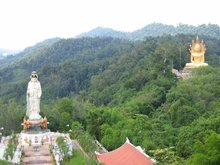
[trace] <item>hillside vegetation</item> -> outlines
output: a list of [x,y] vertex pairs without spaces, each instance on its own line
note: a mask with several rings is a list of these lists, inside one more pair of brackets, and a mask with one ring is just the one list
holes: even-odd
[[[220,40],[205,36],[201,36],[207,46],[206,61],[211,66],[194,70],[196,76],[186,80],[178,80],[171,73],[171,68],[182,69],[190,59],[187,48],[195,36],[182,34],[175,36],[146,37],[143,41],[132,41],[110,38],[94,38],[62,39],[54,43],[34,49],[24,56],[20,56],[0,69],[0,125],[6,128],[4,134],[9,134],[11,129],[17,132],[21,130],[20,124],[25,113],[25,107],[26,101],[25,96],[27,85],[31,71],[37,70],[43,91],[41,105],[42,115],[46,115],[50,123],[49,127],[53,131],[68,131],[67,124],[72,125],[72,137],[83,139],[82,143],[90,137],[97,139],[109,150],[113,150],[125,142],[125,138],[129,137],[132,143],[142,146],[148,154],[155,157],[162,164],[183,164],[187,161],[192,164],[201,164],[202,156],[208,155],[207,164],[218,164],[219,160],[218,156],[219,148],[213,148],[211,144],[220,145],[218,140],[220,132],[220,121],[219,117],[220,109],[220,67]],[[206,153],[202,148],[208,146]]]

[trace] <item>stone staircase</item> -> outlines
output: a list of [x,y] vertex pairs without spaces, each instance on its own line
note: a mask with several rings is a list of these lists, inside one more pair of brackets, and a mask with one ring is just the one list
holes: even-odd
[[28,146],[24,146],[22,162],[23,165],[53,165],[52,155],[51,155],[48,143],[43,145],[38,145]]

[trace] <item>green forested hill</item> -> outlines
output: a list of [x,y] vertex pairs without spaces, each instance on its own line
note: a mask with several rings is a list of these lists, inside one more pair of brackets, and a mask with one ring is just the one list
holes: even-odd
[[202,35],[204,35],[219,39],[220,37],[220,28],[218,25],[214,24],[206,24],[208,25],[203,24],[201,25],[195,26],[184,24],[180,24],[176,26],[163,24],[159,23],[152,23],[140,29],[136,30],[132,32],[126,32],[116,31],[112,29],[99,27],[92,30],[86,33],[83,33],[77,36],[78,37],[110,37],[127,39],[134,40],[142,40],[146,37],[150,36],[155,37],[165,35],[172,35],[172,36],[180,34]]
[[50,38],[38,43],[33,46],[28,47],[23,50],[24,51],[19,51],[19,53],[15,53],[7,55],[8,56],[4,56],[1,58],[0,56],[0,69],[5,67],[10,66],[10,65],[15,63],[26,56],[29,56],[34,53],[33,52],[37,53],[35,52],[40,52],[47,47],[48,47],[56,42],[57,42],[61,39],[59,38]]
[[178,80],[171,73],[172,67],[182,69],[186,62],[190,61],[187,47],[195,37],[191,35],[179,35],[175,36],[148,37],[141,41],[132,42],[125,40],[109,38],[94,38],[62,39],[50,45],[41,47],[20,58],[9,65],[0,69],[0,125],[5,127],[8,133],[12,130],[19,131],[21,122],[25,109],[25,93],[31,70],[37,70],[43,90],[41,106],[42,115],[46,114],[50,123],[50,130],[55,131],[68,131],[65,125],[72,124],[72,137],[84,139],[80,142],[84,143],[91,137],[98,139],[108,150],[112,150],[124,143],[127,136],[135,145],[139,145],[146,149],[147,153],[156,158],[162,164],[185,164],[186,160],[193,164],[201,164],[198,153],[211,156],[206,160],[211,164],[215,164],[216,156],[215,152],[219,152],[218,147],[212,154],[213,148],[207,149],[208,154],[202,150],[203,145],[218,144],[218,140],[214,140],[220,133],[219,125],[220,89],[220,40],[204,36],[199,37],[204,40],[207,48],[206,61],[211,66],[194,70],[196,76],[187,80]]
[[25,84],[29,81],[29,77],[32,70],[35,70],[39,72],[41,82],[45,84],[44,87],[45,95],[46,99],[67,96],[72,92],[75,93],[87,88],[90,79],[92,75],[99,73],[106,69],[110,63],[111,63],[115,60],[120,56],[131,51],[133,46],[133,43],[123,40],[108,38],[85,38],[81,39],[63,39],[53,44],[37,47],[28,51],[25,55],[19,56],[14,60],[6,66],[0,70],[0,79],[1,87],[0,96],[4,96],[6,98],[20,98],[20,96],[25,94]]

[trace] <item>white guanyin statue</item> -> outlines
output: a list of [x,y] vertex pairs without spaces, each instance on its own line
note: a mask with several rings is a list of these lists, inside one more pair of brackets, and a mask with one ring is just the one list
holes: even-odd
[[29,120],[37,120],[41,119],[41,116],[39,115],[40,111],[40,98],[42,93],[41,89],[41,85],[39,81],[38,80],[38,76],[36,72],[37,71],[33,71],[30,77],[31,79],[28,84],[27,93],[27,107],[26,116],[28,116]]

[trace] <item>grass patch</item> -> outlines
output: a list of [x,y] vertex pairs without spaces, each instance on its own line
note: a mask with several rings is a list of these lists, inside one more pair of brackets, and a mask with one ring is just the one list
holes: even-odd
[[13,164],[6,161],[0,160],[0,165],[11,165]]
[[74,150],[72,159],[70,159],[70,161],[65,163],[65,165],[75,165],[73,164],[80,165],[86,165],[88,163],[88,159],[78,150]]

